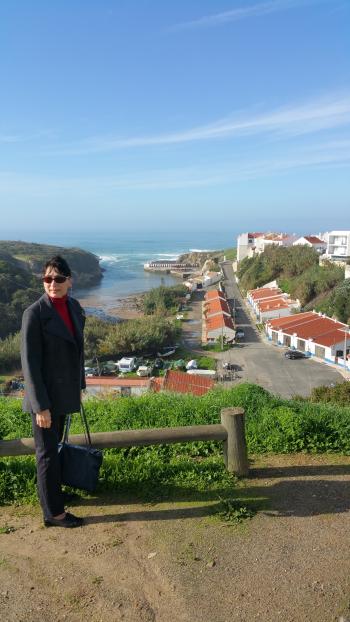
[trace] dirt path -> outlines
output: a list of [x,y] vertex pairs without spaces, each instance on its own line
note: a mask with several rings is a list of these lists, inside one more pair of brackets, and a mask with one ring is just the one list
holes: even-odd
[[218,500],[152,504],[121,504],[116,497],[84,500],[75,507],[77,514],[86,515],[87,525],[75,530],[43,529],[38,508],[22,507],[2,508],[1,527],[8,525],[10,533],[0,533],[0,615],[2,622],[48,622],[53,620],[75,622],[86,617],[92,622],[203,622],[250,622],[254,620],[293,622],[337,622],[341,615],[350,616],[350,457],[312,456],[299,455],[265,457],[254,462],[250,478],[240,483],[237,493],[244,503],[252,503],[260,509],[254,518],[237,526],[227,526],[212,517],[212,506]]

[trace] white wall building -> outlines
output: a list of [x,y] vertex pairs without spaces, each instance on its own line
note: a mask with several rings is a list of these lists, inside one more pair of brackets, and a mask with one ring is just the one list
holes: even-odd
[[225,315],[218,316],[214,316],[207,318],[206,323],[206,341],[210,343],[216,341],[222,337],[230,341],[234,339],[236,332],[234,327],[233,320]]
[[237,241],[237,264],[246,257],[252,257],[264,251],[266,247],[271,245],[284,246],[291,246],[297,238],[297,236],[284,233],[279,233],[271,232],[267,233],[259,232],[253,233],[243,233],[238,236]]
[[350,258],[350,231],[343,230],[345,231],[333,231],[325,233],[325,239],[327,243],[326,254],[329,258],[335,260],[339,259],[341,260],[345,260]]
[[[332,319],[314,311],[295,314],[289,317],[274,319],[267,322],[265,328],[268,338],[277,345],[282,345],[291,348],[295,348],[323,360],[324,362],[338,365],[344,368],[346,363],[346,370],[350,372],[350,331],[347,325]],[[344,361],[344,351],[347,353]]]
[[327,243],[323,240],[318,237],[318,236],[311,235],[309,236],[303,236],[294,241],[293,245],[305,245],[315,249],[315,250],[321,254],[326,252],[327,247]]
[[239,262],[246,257],[250,257],[254,255],[256,250],[256,242],[258,238],[264,235],[264,234],[260,232],[258,233],[243,233],[238,236],[237,241],[237,262]]
[[208,287],[214,284],[219,282],[221,279],[221,272],[220,272],[209,271],[204,274],[203,279],[203,285],[204,287]]

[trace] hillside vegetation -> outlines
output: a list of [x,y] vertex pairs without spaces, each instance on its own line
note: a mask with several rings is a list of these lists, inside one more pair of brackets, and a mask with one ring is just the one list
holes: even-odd
[[[86,401],[86,408],[92,432],[132,429],[219,423],[221,408],[236,406],[244,407],[246,414],[246,435],[249,454],[265,453],[322,452],[350,453],[350,406],[342,407],[333,403],[315,403],[303,400],[286,400],[272,395],[262,388],[251,384],[242,384],[228,390],[218,388],[199,398],[191,395],[164,393],[99,401],[92,399]],[[100,489],[133,492],[143,497],[181,496],[198,491],[215,491],[220,498],[231,495],[236,480],[226,472],[223,461],[221,443],[210,441],[158,446],[105,450],[101,478]],[[35,495],[35,466],[33,457],[0,459],[0,503],[34,499]],[[0,438],[8,439],[31,436],[30,416],[21,412],[20,400],[1,398],[0,403]],[[75,416],[71,433],[81,432],[79,416]]]
[[23,241],[0,241],[0,254],[5,253],[9,261],[16,267],[22,267],[25,271],[40,277],[43,264],[50,258],[55,255],[60,254],[66,259],[72,270],[75,288],[83,288],[92,286],[99,283],[103,274],[99,264],[99,258],[92,253],[78,248],[69,248],[51,245],[22,242]]
[[300,301],[303,307],[324,311],[331,316],[335,315],[340,321],[346,322],[350,316],[349,287],[348,280],[344,281],[344,268],[338,266],[331,262],[327,262],[324,266],[319,266],[319,255],[314,249],[304,246],[279,247],[271,246],[261,254],[251,258],[246,258],[239,264],[238,273],[241,286],[245,291],[259,287],[271,281],[276,280],[281,289]]
[[[143,308],[148,317],[126,320],[116,324],[112,324],[94,316],[87,317],[84,334],[85,352],[86,361],[99,357],[103,359],[116,358],[129,354],[155,353],[164,346],[173,345],[179,339],[181,332],[181,323],[174,319],[174,313],[178,308],[187,290],[183,285],[169,287],[160,286],[151,290],[144,296]],[[14,311],[10,296],[7,305],[3,305],[3,318],[9,317],[8,323],[3,325],[4,329],[0,336],[0,372],[6,372],[20,368],[20,342],[18,330],[20,326],[23,310],[41,295],[41,284],[32,277],[38,289],[28,290],[22,290],[13,296],[15,307]],[[24,273],[24,280],[28,279],[28,275]]]
[[[40,278],[43,264],[52,256],[59,253],[65,257],[70,265],[73,273],[74,285],[82,287],[90,286],[100,281],[102,274],[98,258],[91,253],[78,249],[67,249],[61,247],[27,243],[23,242],[0,241],[0,339],[5,339],[20,329],[23,310],[37,299],[44,292]],[[0,365],[1,363],[1,351],[0,353]]]
[[2,252],[0,254],[0,315],[1,319],[0,326],[0,339],[3,339],[12,333],[18,331],[20,327],[22,314],[24,309],[35,301],[42,293],[42,285],[38,278],[27,271],[15,260],[10,256]]

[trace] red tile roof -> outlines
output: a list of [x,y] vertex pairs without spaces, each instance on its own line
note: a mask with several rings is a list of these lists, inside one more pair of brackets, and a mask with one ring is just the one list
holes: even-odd
[[275,299],[261,301],[258,303],[258,307],[260,311],[272,310],[282,308],[289,308],[289,304],[288,303],[283,297]]
[[264,232],[256,232],[252,233],[248,233],[248,237],[251,238],[258,238],[262,236],[264,236]]
[[207,331],[210,331],[218,329],[224,327],[230,328],[234,330],[234,326],[232,318],[225,315],[215,315],[217,316],[212,316],[207,318],[206,323],[206,327]]
[[341,325],[328,318],[318,317],[317,316],[304,324],[296,327],[289,327],[283,331],[289,334],[297,333],[298,337],[304,339],[308,339],[312,338],[315,342],[318,337],[324,336],[331,332],[333,333],[336,330],[341,327]]
[[282,233],[271,232],[264,235],[264,239],[274,241],[281,241],[281,240],[289,238],[290,236],[289,234],[283,233]]
[[207,291],[204,297],[206,301],[212,300],[213,299],[220,298],[224,300],[226,300],[226,297],[224,293],[216,289],[215,290],[211,290]]
[[213,313],[221,312],[225,312],[229,314],[230,314],[230,309],[226,301],[220,298],[216,298],[216,299],[209,300],[209,301],[205,303],[205,312],[208,316]]
[[150,388],[155,392],[160,392],[163,387],[164,381],[164,377],[152,377],[151,379],[151,383]]
[[163,390],[184,393],[191,393],[198,396],[205,394],[214,387],[214,382],[211,378],[207,378],[199,375],[191,374],[192,375],[180,371],[168,370],[164,379]]
[[304,312],[302,313],[294,314],[291,316],[282,318],[278,318],[272,319],[268,321],[268,325],[274,330],[279,330],[293,325],[297,326],[306,322],[311,318],[315,317],[316,314],[312,312]]
[[338,329],[336,330],[328,333],[327,335],[319,336],[315,339],[313,340],[318,344],[323,345],[327,347],[329,347],[336,344],[343,344],[345,339],[345,334],[343,330]]
[[258,288],[260,289],[250,290],[249,293],[250,297],[255,301],[265,298],[273,297],[282,294],[282,291],[278,288]]
[[345,335],[344,330],[347,326],[330,318],[321,316],[317,313],[311,312],[292,315],[287,318],[280,318],[268,321],[268,325],[274,330],[281,330],[286,334],[291,335],[296,332],[297,337],[304,340],[311,339],[318,344],[326,346],[330,346],[343,341]]
[[324,241],[319,238],[315,236],[304,236],[305,239],[312,244],[326,244]]

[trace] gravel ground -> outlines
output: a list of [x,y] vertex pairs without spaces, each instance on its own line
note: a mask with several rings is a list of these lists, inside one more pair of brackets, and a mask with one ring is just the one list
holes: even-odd
[[253,518],[235,526],[228,526],[211,515],[212,506],[218,499],[160,503],[155,505],[122,502],[116,497],[103,497],[81,501],[73,510],[86,517],[86,526],[77,530],[43,529],[38,508],[24,507],[2,508],[1,527],[7,526],[9,533],[0,533],[0,609],[2,622],[48,622],[54,619],[74,622],[86,617],[92,622],[111,622],[122,620],[129,622],[203,622],[221,622],[262,620],[266,622],[335,622],[350,615],[350,559],[349,552],[350,512],[350,457],[330,456],[274,456],[255,459],[249,478],[240,482],[236,492],[245,504],[254,504],[259,510]]

